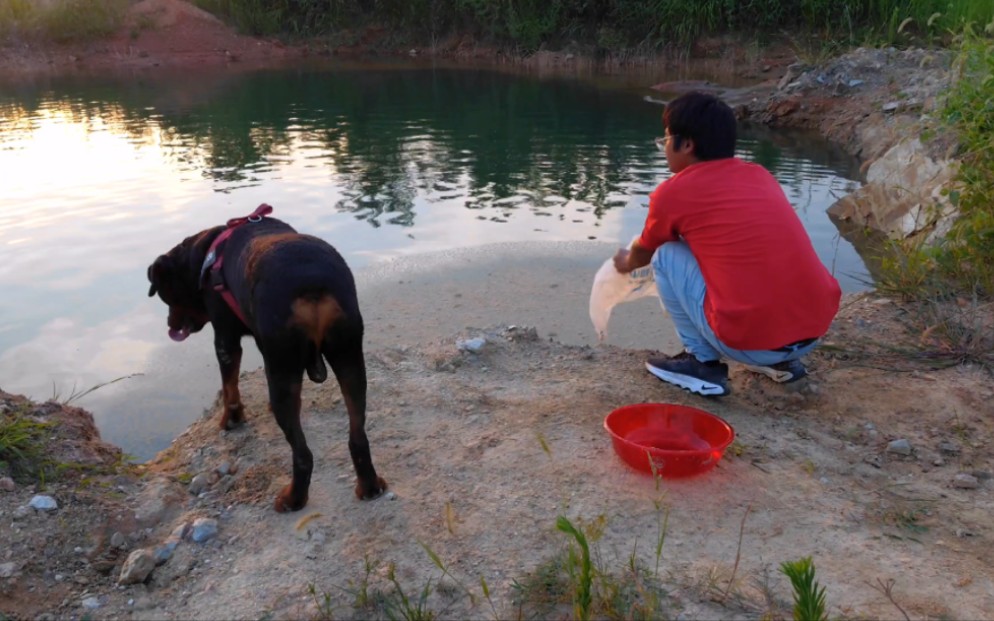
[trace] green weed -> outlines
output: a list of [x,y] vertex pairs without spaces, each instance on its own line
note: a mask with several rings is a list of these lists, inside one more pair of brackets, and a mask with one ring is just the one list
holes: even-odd
[[102,388],[130,378],[142,376],[142,373],[134,373],[97,384],[87,389],[77,391],[77,387],[74,383],[69,395],[63,398],[61,392],[53,385],[53,392],[50,400],[58,402],[63,405],[69,405],[90,394]]
[[24,407],[0,413],[0,472],[4,469],[8,470],[12,478],[20,482],[39,480],[44,481],[48,472],[55,465],[46,455],[44,440],[48,429],[52,427],[52,423],[37,421],[30,417],[28,408]]
[[25,0],[0,0],[0,36],[38,37],[59,42],[94,39],[111,33],[121,25],[129,0],[55,0],[46,3],[32,2]]
[[790,580],[792,585],[794,602],[793,617],[796,621],[822,621],[828,619],[825,607],[825,589],[819,585],[815,578],[815,567],[811,556],[794,561],[782,562],[780,569]]
[[399,619],[406,621],[431,621],[436,618],[435,612],[428,608],[428,599],[433,590],[431,577],[418,593],[417,599],[411,599],[404,591],[396,577],[395,564],[388,564],[387,578],[394,587],[394,591],[384,603],[386,616],[393,621]]
[[332,601],[331,594],[327,592],[318,593],[314,584],[308,584],[308,591],[315,605],[317,613],[317,619],[320,621],[333,621],[334,617],[334,608]]
[[559,516],[556,525],[558,530],[571,536],[576,542],[580,550],[579,557],[573,547],[569,547],[569,562],[567,566],[574,584],[574,614],[576,618],[585,621],[590,618],[592,571],[589,546],[586,537],[582,531],[578,529],[564,516]]

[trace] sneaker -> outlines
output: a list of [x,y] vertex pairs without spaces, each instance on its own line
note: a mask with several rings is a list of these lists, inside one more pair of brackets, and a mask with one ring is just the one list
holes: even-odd
[[721,396],[726,395],[730,392],[728,386],[728,365],[717,361],[701,362],[688,352],[683,353],[667,358],[651,358],[646,363],[646,367],[649,372],[662,380],[703,396]]
[[795,359],[769,366],[762,366],[744,365],[748,370],[765,375],[778,383],[791,383],[799,380],[807,376],[807,370],[805,366],[799,359]]

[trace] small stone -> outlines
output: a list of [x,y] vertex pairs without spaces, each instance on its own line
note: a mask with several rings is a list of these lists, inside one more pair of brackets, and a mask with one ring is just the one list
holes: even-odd
[[127,540],[125,536],[120,532],[116,530],[111,537],[110,542],[111,546],[115,548],[124,549],[127,545]]
[[180,541],[177,539],[170,537],[162,544],[156,547],[153,553],[153,559],[156,566],[164,564],[171,558]]
[[0,491],[10,492],[15,490],[16,485],[12,478],[4,476],[5,477],[0,477]]
[[193,495],[196,496],[206,490],[210,483],[210,477],[206,473],[202,473],[195,476],[191,481],[188,487],[188,491]]
[[480,351],[486,342],[485,338],[481,337],[472,338],[463,340],[457,340],[457,348],[461,351],[467,351],[475,353]]
[[122,568],[118,580],[118,584],[137,584],[145,581],[156,565],[154,555],[148,549],[140,549],[134,551],[129,555]]
[[944,454],[951,455],[959,454],[961,450],[959,446],[952,442],[947,441],[943,441],[938,444],[938,448],[939,452]]
[[86,598],[82,600],[82,605],[84,608],[92,610],[100,607],[101,603],[99,598],[95,596],[91,596]]
[[230,462],[225,461],[220,464],[217,469],[217,473],[222,477],[226,476],[233,473],[232,466]]
[[225,493],[229,491],[233,488],[236,481],[235,477],[228,475],[224,475],[217,484],[217,488],[223,493]]
[[933,465],[937,467],[944,466],[945,464],[945,460],[940,457],[938,457],[932,461]]
[[218,524],[215,519],[207,518],[199,518],[194,521],[190,536],[191,540],[198,543],[203,543],[214,537],[218,532]]
[[58,504],[55,499],[50,496],[44,495],[35,495],[29,503],[29,506],[38,511],[53,511],[58,509]]
[[14,562],[7,562],[0,564],[0,579],[8,579],[14,576],[17,571],[17,564]]
[[952,483],[953,487],[960,489],[975,489],[979,487],[979,482],[977,478],[970,474],[964,473],[958,473],[954,478]]
[[882,110],[885,112],[893,112],[897,111],[900,107],[900,102],[889,102],[882,105]]
[[168,539],[174,539],[181,540],[185,538],[189,533],[190,527],[189,523],[184,522],[178,526],[174,529]]
[[26,505],[18,506],[12,513],[13,521],[18,521],[22,520],[26,518],[33,513],[32,508]]
[[907,456],[911,455],[912,451],[912,447],[908,439],[901,439],[893,440],[888,445],[887,452]]

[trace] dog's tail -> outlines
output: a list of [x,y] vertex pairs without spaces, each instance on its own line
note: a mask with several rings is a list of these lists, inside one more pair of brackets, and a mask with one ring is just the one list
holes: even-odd
[[323,383],[327,378],[327,370],[322,355],[322,346],[325,336],[332,325],[344,317],[344,313],[341,307],[333,296],[326,293],[306,294],[295,299],[292,305],[292,315],[291,322],[304,333],[307,340],[306,346],[305,369],[308,376],[314,383]]

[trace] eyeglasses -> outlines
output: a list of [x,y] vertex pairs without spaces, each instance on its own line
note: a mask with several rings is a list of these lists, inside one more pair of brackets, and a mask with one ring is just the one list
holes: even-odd
[[667,134],[666,136],[660,137],[655,138],[655,143],[657,147],[660,151],[665,152],[666,142],[678,136],[674,134]]

